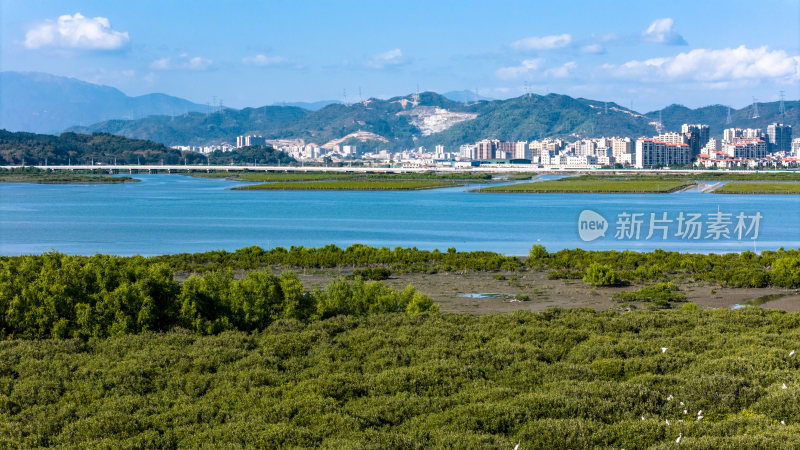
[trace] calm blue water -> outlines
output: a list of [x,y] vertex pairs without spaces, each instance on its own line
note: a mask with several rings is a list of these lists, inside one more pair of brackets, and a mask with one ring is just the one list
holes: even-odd
[[[265,248],[298,246],[317,247],[332,243],[343,247],[355,243],[391,247],[400,246],[430,249],[489,250],[511,255],[526,255],[532,244],[539,243],[551,250],[567,248],[651,250],[657,248],[693,252],[722,252],[800,247],[800,196],[751,196],[708,194],[693,192],[659,195],[561,194],[480,194],[466,192],[465,188],[404,192],[306,192],[232,191],[227,188],[242,184],[226,180],[199,179],[173,175],[138,175],[140,183],[113,185],[60,185],[0,184],[0,255],[40,253],[51,249],[70,254],[109,253],[123,255],[141,254],[146,255],[239,248],[256,244]],[[732,214],[731,238],[689,240],[675,237],[677,214],[695,212],[705,215],[719,211]],[[595,210],[609,222],[610,231],[595,241],[585,243],[578,235],[578,217],[583,209]],[[615,239],[615,223],[620,213],[645,213],[639,239]],[[759,236],[755,243],[746,235],[739,241],[733,232],[739,212],[749,216],[760,212]],[[669,238],[663,241],[661,232],[646,240],[650,213],[668,213]]]

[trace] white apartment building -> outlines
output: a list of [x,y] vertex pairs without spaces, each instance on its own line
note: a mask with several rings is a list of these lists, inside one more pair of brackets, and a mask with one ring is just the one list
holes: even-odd
[[738,158],[757,159],[766,158],[767,154],[767,143],[760,139],[737,139],[732,143],[723,143],[721,149],[721,153],[733,158]]
[[636,140],[636,147],[635,168],[650,168],[658,166],[685,165],[691,163],[691,150],[688,144],[682,143],[672,144],[657,139],[643,138]]

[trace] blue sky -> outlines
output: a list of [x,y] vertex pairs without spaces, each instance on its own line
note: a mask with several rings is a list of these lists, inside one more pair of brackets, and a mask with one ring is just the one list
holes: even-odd
[[386,98],[416,91],[477,90],[482,95],[498,98],[518,96],[525,92],[565,94],[615,102],[644,112],[678,102],[693,107],[718,103],[741,107],[756,97],[761,101],[777,100],[782,89],[788,99],[800,99],[800,2],[795,0],[729,1],[505,1],[287,1],[71,1],[0,0],[0,70],[41,71],[116,87],[130,95],[161,92],[202,103],[222,100],[227,107],[259,106],[276,102],[336,99],[358,100],[358,96]]

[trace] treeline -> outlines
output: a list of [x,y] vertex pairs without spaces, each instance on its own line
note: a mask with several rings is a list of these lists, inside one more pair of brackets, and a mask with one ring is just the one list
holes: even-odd
[[[218,165],[280,165],[278,164],[288,165],[297,161],[287,154],[267,146],[249,146],[236,149],[235,151],[225,152],[217,150],[207,155],[207,164]],[[206,162],[204,157],[204,163]]]
[[796,448],[800,424],[800,357],[800,314],[751,309],[746,310],[597,312],[584,309],[476,316],[463,314],[339,316],[310,323],[284,318],[255,333],[232,331],[210,336],[178,331],[92,340],[13,340],[0,344],[0,448],[199,448],[512,448],[519,442],[519,449],[648,448]]
[[133,139],[106,133],[80,134],[69,132],[63,133],[59,136],[0,130],[0,165],[82,165],[95,163],[112,164],[208,164],[288,164],[296,161],[286,154],[269,147],[254,146],[241,148],[231,152],[214,151],[207,156],[196,152],[176,150],[152,141]]
[[793,288],[800,287],[800,253],[797,249],[770,251],[763,251],[759,254],[748,251],[740,253],[716,254],[696,254],[664,251],[659,249],[649,252],[617,251],[588,251],[580,249],[566,250],[550,253],[541,245],[534,245],[529,254],[527,265],[536,268],[548,268],[565,273],[572,271],[587,271],[592,265],[612,270],[612,274],[605,271],[606,276],[631,281],[668,281],[678,277],[719,283],[735,287],[760,287],[773,286]]
[[278,276],[266,271],[252,271],[240,280],[234,279],[232,270],[211,271],[201,275],[192,275],[181,284],[174,278],[174,267],[140,257],[127,258],[104,255],[85,257],[48,253],[43,255],[0,259],[0,339],[101,338],[116,335],[169,330],[178,327],[204,334],[213,334],[228,330],[250,331],[263,329],[276,320],[291,319],[305,321],[322,319],[340,314],[359,315],[389,312],[427,313],[437,309],[430,299],[410,286],[402,291],[395,291],[378,282],[334,280],[323,290],[307,291],[294,273],[285,272]]
[[166,263],[176,270],[196,272],[229,268],[234,269],[250,269],[272,265],[276,265],[297,268],[318,268],[374,266],[385,266],[399,272],[428,272],[470,270],[524,270],[524,262],[519,258],[486,251],[457,252],[455,248],[450,248],[444,253],[436,249],[432,251],[398,247],[393,249],[355,244],[342,249],[334,244],[319,248],[308,248],[300,246],[293,246],[288,250],[282,247],[267,250],[254,246],[239,249],[233,252],[222,250],[191,254],[187,253],[158,256],[155,260]]
[[115,162],[119,164],[181,164],[206,163],[206,157],[195,152],[182,152],[151,141],[127,138],[104,133],[95,133],[90,135],[67,132],[59,136],[0,130],[0,164],[9,165],[54,165],[103,163],[110,164]]

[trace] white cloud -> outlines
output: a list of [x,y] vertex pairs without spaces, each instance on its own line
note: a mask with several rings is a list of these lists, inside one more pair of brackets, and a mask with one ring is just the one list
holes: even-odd
[[497,69],[496,76],[501,79],[509,80],[521,77],[539,69],[544,61],[543,59],[539,58],[523,60],[518,66],[508,66]]
[[242,63],[249,65],[258,66],[274,66],[283,64],[287,62],[286,59],[280,56],[272,56],[261,54],[257,54],[257,55],[249,57],[242,58]]
[[588,44],[587,45],[583,45],[580,49],[581,53],[590,54],[595,54],[604,53],[605,51],[604,47],[602,45],[598,44]]
[[552,35],[539,37],[533,36],[521,39],[512,43],[511,47],[517,50],[551,50],[566,47],[572,43],[572,36],[569,34],[561,34],[559,35]]
[[619,76],[639,78],[643,80],[691,80],[709,82],[720,82],[734,80],[777,79],[800,80],[800,56],[789,56],[784,50],[769,50],[767,46],[751,49],[742,45],[736,48],[717,49],[697,49],[670,57],[648,59],[643,61],[633,60],[618,66],[608,65],[602,66]]
[[673,29],[674,21],[670,18],[662,18],[654,21],[650,25],[642,34],[644,40],[651,42],[660,43],[671,45],[688,45],[684,38]]
[[170,68],[170,58],[166,57],[162,58],[160,58],[155,60],[150,64],[150,68],[157,70],[166,70]]
[[404,57],[402,50],[398,48],[374,55],[366,62],[366,66],[377,69],[381,69],[392,66],[397,66],[405,64],[407,61]]
[[175,59],[168,57],[162,57],[151,62],[150,68],[156,70],[172,70],[177,69],[202,71],[210,68],[213,62],[212,60],[198,56],[190,57],[185,53],[182,53]]
[[547,70],[545,75],[555,78],[565,78],[571,75],[572,72],[577,68],[577,64],[571,61],[566,63],[561,66]]
[[127,45],[130,39],[128,32],[120,32],[112,29],[109,20],[103,17],[88,18],[79,13],[72,15],[62,15],[56,21],[48,20],[27,31],[25,38],[24,45],[28,49],[50,48],[96,50],[117,50]]

